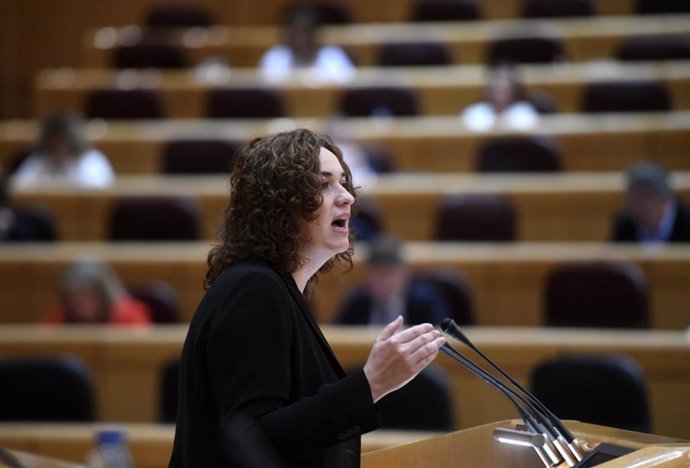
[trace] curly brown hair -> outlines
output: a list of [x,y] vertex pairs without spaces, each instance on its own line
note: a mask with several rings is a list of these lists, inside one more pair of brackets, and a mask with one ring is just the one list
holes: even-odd
[[[230,198],[224,214],[219,233],[219,239],[209,252],[207,259],[208,268],[204,283],[206,289],[214,282],[224,268],[238,261],[250,259],[264,261],[279,270],[292,273],[306,262],[300,253],[305,240],[299,226],[302,221],[312,221],[322,203],[323,177],[320,172],[319,152],[322,146],[335,155],[342,166],[346,176],[344,185],[348,192],[356,196],[349,167],[345,164],[341,151],[329,138],[305,129],[291,131],[254,139],[235,155],[233,168],[230,178]],[[350,232],[350,248],[345,252],[336,255],[319,269],[319,273],[329,271],[337,264],[343,264],[348,268],[352,268],[353,236]],[[314,276],[306,290],[311,291]]]

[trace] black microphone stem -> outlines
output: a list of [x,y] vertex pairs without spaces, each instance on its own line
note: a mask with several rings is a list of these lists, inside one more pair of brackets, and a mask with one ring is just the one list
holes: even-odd
[[[471,342],[452,319],[448,325],[454,328],[458,336],[452,333],[449,333],[469,347],[486,361],[489,365],[503,376],[513,385],[526,395],[530,402],[546,415],[550,421],[569,443],[573,442],[575,438],[559,418],[554,415],[545,405],[506,372],[497,365],[476,346]],[[447,327],[443,330],[448,332]]]
[[522,396],[518,394],[501,382],[497,380],[476,364],[446,343],[439,349],[447,356],[464,367],[472,373],[503,394],[516,408],[527,425],[535,432],[549,432],[549,438],[555,436],[549,431],[540,430],[540,425],[535,418],[535,416],[526,410],[515,400],[514,396],[520,399],[523,403],[527,404],[526,400]]
[[[567,445],[568,450],[575,456],[576,460],[582,460],[582,454],[577,446],[576,439],[559,418],[552,413],[546,406],[507,373],[496,364],[468,339],[456,323],[450,319],[443,319],[441,326],[442,330],[469,347],[487,362],[516,388],[522,392],[531,402],[530,408],[534,407],[538,410],[538,414],[542,414],[557,433],[558,439],[562,439]],[[568,459],[566,451],[561,449],[560,445],[557,444],[561,453],[567,460],[568,464],[572,466],[570,458]]]

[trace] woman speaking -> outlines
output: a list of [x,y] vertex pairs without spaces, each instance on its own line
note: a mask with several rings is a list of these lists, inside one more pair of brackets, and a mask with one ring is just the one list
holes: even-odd
[[339,265],[352,266],[350,219],[355,198],[351,175],[338,148],[327,139],[302,129],[253,140],[235,156],[229,203],[225,210],[219,241],[210,251],[205,281],[206,293],[193,317],[182,352],[178,417],[170,468],[270,468],[274,467],[331,468],[359,467],[360,459],[360,435],[380,426],[375,403],[385,395],[403,386],[435,358],[445,339],[428,323],[404,330],[401,316],[386,326],[375,341],[364,368],[346,376],[311,313],[305,298],[315,286],[317,275]]

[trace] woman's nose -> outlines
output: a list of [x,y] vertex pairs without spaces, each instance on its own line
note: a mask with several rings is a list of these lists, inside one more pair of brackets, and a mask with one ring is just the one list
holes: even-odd
[[338,196],[337,201],[342,204],[343,203],[350,205],[354,204],[355,199],[354,198],[354,197],[345,187],[341,186],[340,192]]

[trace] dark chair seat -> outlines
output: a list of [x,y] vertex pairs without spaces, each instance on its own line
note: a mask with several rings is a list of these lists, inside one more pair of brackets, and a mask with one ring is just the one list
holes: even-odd
[[160,373],[159,395],[160,407],[159,411],[160,415],[160,422],[165,423],[172,423],[176,422],[178,406],[179,383],[180,363],[180,359],[174,359],[164,366]]
[[372,87],[370,88],[360,88],[346,89],[341,96],[339,108],[345,116],[354,117],[381,116],[414,116],[419,114],[416,91],[412,89],[388,87]]
[[516,240],[516,218],[514,210],[510,202],[504,196],[488,194],[486,195],[455,195],[447,196],[442,203],[436,217],[436,239],[442,241],[506,242]]
[[522,17],[528,18],[572,17],[593,16],[594,10],[590,0],[524,0],[522,7]]
[[390,429],[428,431],[450,431],[455,430],[454,412],[450,392],[450,383],[448,377],[441,367],[429,366],[419,373],[415,378],[402,388],[383,397],[377,404],[382,420],[382,428]]
[[534,394],[548,408],[561,419],[570,419],[617,428],[647,433],[651,431],[649,400],[644,373],[637,363],[627,356],[612,354],[600,355],[569,355],[557,357],[541,363],[533,370],[531,378],[531,388]]
[[405,43],[390,43],[382,45],[379,55],[378,64],[383,67],[406,66],[444,66],[452,63],[451,56],[447,46],[443,43],[427,42],[407,42]]
[[561,40],[554,37],[533,36],[535,37],[514,37],[500,38],[493,41],[489,48],[487,60],[488,64],[496,64],[502,62],[529,63],[551,63],[565,60],[567,57]]
[[327,25],[340,25],[347,24],[352,22],[352,16],[348,8],[343,4],[330,1],[309,1],[307,2],[299,2],[289,5],[285,10],[283,14],[283,18],[288,18],[296,14],[298,9],[300,12],[307,11],[317,19],[318,24]]
[[200,27],[209,27],[213,23],[209,14],[203,7],[191,5],[156,5],[150,9],[146,16],[145,22],[148,27],[161,28],[179,27],[183,28]]
[[651,112],[670,111],[673,107],[672,98],[664,82],[660,81],[620,81],[616,82],[598,82],[589,84],[586,88],[581,108],[583,112],[594,113],[617,112]]
[[669,60],[686,60],[690,59],[690,38],[682,35],[662,35],[660,36],[643,36],[626,38],[620,46],[617,53],[617,59],[624,61],[646,61]]
[[70,356],[51,357],[25,357],[7,358],[0,362],[0,421],[11,421],[26,422],[31,421],[54,422],[92,422],[96,420],[96,404],[92,376],[88,369],[78,358]]
[[555,141],[544,137],[506,137],[486,141],[480,149],[478,156],[478,171],[483,172],[556,172],[562,169],[561,153]]
[[412,21],[423,22],[451,21],[476,20],[481,17],[479,5],[477,0],[417,0],[412,11]]
[[49,207],[41,205],[26,205],[19,207],[14,207],[13,211],[16,218],[16,226],[20,232],[16,233],[21,236],[23,241],[40,242],[53,242],[57,240],[55,215]]
[[114,64],[116,68],[145,68],[178,69],[185,68],[188,64],[184,52],[179,46],[171,44],[151,43],[141,43],[130,45],[124,45],[117,48],[114,55]]
[[200,218],[199,209],[195,200],[183,197],[143,197],[129,197],[121,199],[115,203],[110,218],[110,239],[116,241],[165,241],[198,240],[200,229]]
[[637,4],[635,8],[635,11],[640,14],[659,14],[682,13],[686,13],[690,12],[690,2],[683,0],[637,0]]
[[240,146],[240,142],[221,140],[175,140],[167,144],[162,156],[162,172],[170,174],[190,174],[229,173],[231,168],[234,154]]
[[210,92],[208,96],[207,113],[208,117],[213,118],[261,118],[263,119],[285,117],[285,112],[282,97],[278,90],[255,88],[247,88],[245,89],[217,89]]
[[645,328],[649,326],[649,304],[647,283],[643,271],[634,263],[594,263],[586,262],[562,265],[554,269],[547,278],[545,294],[546,313],[545,324],[552,326],[566,326],[608,328]]
[[119,89],[102,89],[93,91],[87,96],[85,111],[86,117],[91,119],[95,118],[112,119],[158,119],[164,117],[163,104],[160,96],[156,90],[142,89],[125,90]]

